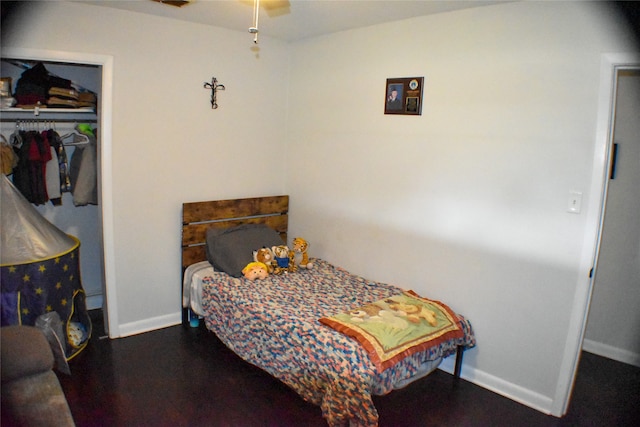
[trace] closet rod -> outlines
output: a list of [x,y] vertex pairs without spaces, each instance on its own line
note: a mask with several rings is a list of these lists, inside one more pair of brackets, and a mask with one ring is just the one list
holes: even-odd
[[97,119],[45,119],[41,118],[35,119],[32,118],[28,119],[18,119],[0,118],[0,122],[4,123],[9,122],[14,123],[19,122],[23,122],[27,123],[32,122],[39,122],[68,123],[97,123]]

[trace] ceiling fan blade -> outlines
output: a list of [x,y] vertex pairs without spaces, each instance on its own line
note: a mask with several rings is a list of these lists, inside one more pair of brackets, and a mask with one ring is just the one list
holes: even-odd
[[[270,17],[275,17],[288,14],[290,13],[290,0],[260,0],[260,8],[265,10]],[[238,0],[242,3],[252,6],[254,5],[254,0]]]
[[190,3],[190,0],[152,0],[152,1],[164,4],[173,5],[171,6],[181,7],[186,5]]
[[276,9],[289,8],[290,4],[289,0],[261,0],[261,5],[267,10],[272,9]]
[[267,13],[271,17],[275,17],[283,15],[287,15],[290,14],[290,4],[289,0],[262,0],[261,5],[264,1],[264,7]]

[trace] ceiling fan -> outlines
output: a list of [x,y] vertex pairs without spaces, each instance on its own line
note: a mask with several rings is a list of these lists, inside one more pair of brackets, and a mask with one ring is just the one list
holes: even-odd
[[[290,13],[290,5],[289,0],[262,0],[262,6],[270,17],[278,16]],[[258,36],[259,28],[258,30],[259,15],[261,4],[261,0],[253,0],[253,17],[252,26],[248,28],[249,33],[254,34],[254,43],[258,44]],[[250,3],[252,0],[240,0],[244,3]]]
[[[267,14],[272,17],[290,13],[290,4],[289,0],[260,0],[260,7],[266,10]],[[179,7],[181,7],[195,2],[197,0],[150,0],[159,3]],[[255,5],[255,0],[237,0],[240,2],[249,5]]]
[[[248,29],[251,34],[254,34],[254,43],[258,44],[258,35],[259,31],[258,26],[260,9],[263,8],[271,18],[291,13],[290,12],[290,4],[289,0],[239,0],[240,3],[248,4],[252,4],[253,8],[253,17],[252,26]],[[152,0],[152,1],[173,6],[180,7],[187,5],[195,1],[196,0]]]

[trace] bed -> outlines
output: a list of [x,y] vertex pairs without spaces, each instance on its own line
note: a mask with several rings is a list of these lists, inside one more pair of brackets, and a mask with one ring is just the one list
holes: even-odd
[[[313,268],[270,276],[263,280],[249,281],[236,272],[238,268],[227,264],[257,242],[287,244],[289,198],[285,195],[255,198],[184,203],[182,217],[183,319],[185,323],[195,316],[203,318],[206,328],[215,333],[224,344],[246,361],[259,367],[288,385],[306,400],[319,406],[328,425],[377,426],[378,415],[371,396],[386,394],[427,375],[438,367],[443,358],[456,354],[454,377],[459,378],[464,349],[475,346],[475,338],[469,321],[439,301],[429,300],[410,291],[357,276],[322,259],[312,258]],[[419,339],[411,338],[411,345],[393,345],[391,350],[378,348],[378,336],[369,336],[380,330],[408,333],[407,326],[419,325],[432,331]],[[404,311],[399,311],[404,317],[390,315],[390,309],[406,302],[416,303],[436,317],[414,320]],[[365,308],[377,307],[379,311],[370,316],[365,313],[367,328],[359,317]],[[395,325],[373,323],[384,314],[393,318]]]

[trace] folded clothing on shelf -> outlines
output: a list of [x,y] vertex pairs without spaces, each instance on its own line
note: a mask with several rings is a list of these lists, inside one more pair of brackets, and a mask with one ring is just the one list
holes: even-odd
[[77,100],[79,95],[77,91],[73,89],[55,87],[51,87],[48,92],[50,97],[56,97],[64,99],[68,99]]
[[69,108],[78,108],[79,106],[78,101],[70,99],[66,99],[57,97],[50,97],[47,102],[48,107]]
[[81,107],[87,107],[94,108],[95,110],[97,103],[97,98],[96,94],[92,92],[87,91],[85,92],[79,92],[78,95],[78,106]]

